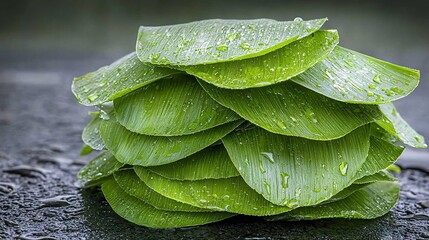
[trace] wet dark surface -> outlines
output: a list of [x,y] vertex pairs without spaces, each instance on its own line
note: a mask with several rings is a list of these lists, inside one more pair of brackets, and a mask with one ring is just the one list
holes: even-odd
[[368,220],[330,220],[295,222],[268,222],[255,218],[238,217],[221,222],[204,226],[171,230],[149,229],[131,224],[114,214],[98,189],[82,190],[74,175],[91,157],[81,158],[79,154],[82,143],[80,137],[82,129],[90,118],[86,112],[92,109],[78,105],[70,91],[71,79],[108,63],[133,50],[138,24],[152,25],[182,22],[206,18],[247,18],[268,17],[278,19],[329,17],[328,27],[338,28],[342,45],[387,60],[421,70],[421,84],[412,95],[396,103],[399,111],[410,124],[429,140],[429,113],[427,104],[429,87],[429,32],[425,1],[411,1],[406,5],[387,2],[360,1],[352,6],[331,1],[329,5],[306,4],[296,1],[286,4],[281,1],[267,1],[257,4],[253,1],[238,1],[225,7],[231,1],[213,1],[217,4],[189,0],[183,5],[171,5],[171,1],[153,1],[148,6],[145,2],[125,1],[129,4],[121,6],[117,3],[97,5],[102,1],[64,1],[60,5],[56,0],[41,6],[40,1],[2,2],[0,18],[0,239],[254,239],[429,239],[429,150],[407,150],[400,160],[400,165],[406,168],[400,173],[401,195],[399,203],[389,214],[378,219]]

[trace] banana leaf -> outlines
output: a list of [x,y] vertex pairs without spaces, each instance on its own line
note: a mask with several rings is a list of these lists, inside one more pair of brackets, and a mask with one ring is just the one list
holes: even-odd
[[254,216],[263,216],[279,214],[291,210],[291,208],[284,206],[277,206],[264,199],[263,197],[248,186],[241,177],[234,177],[223,179],[210,179],[190,181],[186,180],[182,181],[165,178],[158,175],[151,171],[137,165],[134,169],[139,178],[150,188],[164,196],[196,207],[219,211],[224,211]]
[[219,221],[234,216],[234,214],[222,212],[188,212],[166,211],[160,210],[124,192],[112,178],[110,180],[102,184],[102,190],[105,197],[114,211],[123,218],[138,225],[156,228],[174,228],[192,226],[201,225]]
[[220,145],[210,146],[186,158],[169,164],[151,167],[147,167],[147,169],[166,178],[180,180],[193,180],[212,179],[227,178],[239,176],[239,174],[229,157],[225,148],[222,144]]
[[88,106],[95,106],[114,99],[145,85],[162,78],[176,74],[178,71],[176,70],[147,65],[142,64],[138,59],[135,53],[133,52],[121,58],[110,65],[101,68],[96,71],[87,74],[73,79],[72,86],[72,91],[79,103]]
[[380,110],[382,111],[384,115],[383,119],[376,121],[377,124],[384,129],[389,133],[394,136],[402,142],[410,146],[417,148],[426,148],[427,146],[425,142],[424,137],[416,132],[400,115],[392,103],[387,104],[383,104],[379,105]]
[[120,98],[114,99],[114,107],[117,119],[121,125],[133,132],[147,135],[164,136],[174,136],[191,134],[205,130],[230,122],[237,120],[240,118],[237,114],[214,101],[201,87],[193,76],[185,75],[178,75],[168,79],[162,79],[134,91]]
[[353,185],[357,184],[364,184],[373,183],[379,181],[395,181],[399,180],[386,170],[383,170],[379,172],[372,175],[365,176],[357,180],[353,183]]
[[360,170],[368,155],[370,144],[369,140],[370,126],[366,125],[355,130],[342,138],[330,141],[317,141],[294,137],[290,137],[271,133],[259,128],[255,128],[242,131],[235,131],[222,139],[232,161],[247,184],[266,199],[274,204],[286,206],[311,206],[328,199],[348,186],[355,180],[355,176]]
[[282,48],[259,57],[230,62],[225,62],[212,64],[198,65],[178,67],[178,68],[207,82],[223,88],[240,89],[265,86],[284,81],[303,72],[330,54],[334,48],[338,43],[338,33],[333,30],[328,31],[318,31],[300,40],[294,42]]
[[418,85],[420,76],[419,71],[385,62],[357,52],[337,46],[330,55],[303,73],[292,79],[292,81],[321,94],[339,101],[364,104],[377,104],[391,102],[406,96],[414,90]]
[[117,183],[126,193],[143,201],[151,205],[160,210],[171,211],[199,212],[207,212],[211,210],[199,208],[170,199],[152,190],[142,181],[139,178],[134,172],[133,169],[127,169],[129,170],[118,171],[114,173],[114,178]]
[[400,146],[396,146],[389,142],[383,140],[376,137],[371,136],[370,141],[370,146],[367,159],[363,164],[360,170],[355,177],[355,179],[358,179],[378,173],[382,170],[387,168],[397,160],[404,150],[404,147]]
[[240,120],[209,129],[195,134],[180,136],[169,137],[149,136],[131,132],[117,122],[113,114],[109,120],[103,120],[100,125],[100,134],[104,142],[106,147],[116,158],[120,162],[131,165],[152,166],[160,165],[170,163],[187,157],[209,146],[217,141],[236,128],[242,121]]
[[307,89],[295,83],[288,81],[266,87],[236,90],[224,89],[219,88],[200,80],[199,82],[208,93],[212,97],[221,104],[231,109],[247,120],[271,132],[284,135],[300,137],[317,140],[328,140],[340,138],[358,127],[382,118],[382,114],[376,105],[363,105],[344,103],[331,99]]
[[77,176],[80,181],[85,182],[95,181],[106,177],[112,174],[119,169],[125,165],[117,161],[113,155],[109,151],[104,151],[92,160],[79,171]]
[[379,217],[389,212],[395,205],[399,198],[399,185],[395,182],[375,182],[355,192],[351,195],[344,199],[327,204],[300,208],[294,210],[277,216],[267,217],[266,219],[271,221],[282,220],[311,220],[327,218],[347,218],[370,219]]
[[102,150],[104,149],[104,145],[103,141],[100,136],[99,129],[100,124],[102,120],[99,113],[98,113],[93,116],[93,117],[88,124],[83,130],[82,135],[82,139],[85,144],[95,150]]
[[297,17],[294,21],[289,21],[281,22],[269,19],[241,20],[224,20],[220,19],[206,20],[174,25],[155,27],[140,26],[136,46],[138,58],[144,63],[168,65],[193,65],[232,61],[256,57],[263,55],[285,46],[294,41],[309,35],[319,29],[327,19],[320,19],[305,21]]

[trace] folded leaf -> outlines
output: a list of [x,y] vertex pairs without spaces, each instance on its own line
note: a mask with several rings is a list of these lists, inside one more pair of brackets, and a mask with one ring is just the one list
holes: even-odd
[[232,111],[219,104],[215,101],[203,90],[194,77],[185,75],[178,75],[170,79],[166,79],[160,80],[132,92],[120,98],[114,99],[114,104],[117,120],[130,131],[146,135],[165,136],[174,136],[191,134],[211,128],[239,119],[240,117]]
[[424,137],[416,132],[400,115],[392,103],[387,104],[383,104],[379,105],[380,109],[384,113],[384,118],[375,122],[381,127],[407,145],[417,148],[426,148],[427,146],[425,143]]
[[112,174],[119,169],[125,165],[117,161],[114,156],[110,152],[104,151],[99,155],[92,160],[78,172],[78,177],[81,182],[95,181],[108,176]]
[[370,145],[369,140],[370,126],[366,125],[355,130],[342,138],[330,141],[317,141],[294,137],[290,137],[271,133],[259,128],[255,128],[242,131],[236,131],[223,138],[223,142],[233,163],[247,184],[266,199],[274,204],[292,207],[307,206],[314,205],[328,199],[351,184],[367,157]]
[[291,220],[295,219],[300,220],[311,220],[327,218],[346,218],[369,219],[376,218],[388,213],[390,209],[394,207],[399,197],[399,185],[395,182],[376,182],[357,191],[345,199],[330,203],[316,206],[299,208],[283,214],[266,218],[268,220]]
[[153,206],[158,209],[168,211],[174,211],[197,212],[206,212],[211,210],[209,210],[195,207],[187,204],[181,203],[166,197],[156,192],[151,189],[142,181],[139,178],[134,172],[134,170],[130,169],[128,170],[115,172],[114,175],[115,180],[120,187],[128,194],[141,200]]
[[224,146],[222,145],[218,145],[214,146],[208,147],[199,152],[181,160],[168,164],[146,168],[163,177],[178,180],[190,180],[213,179],[226,178],[238,176],[240,175],[232,163]]
[[100,124],[102,120],[99,113],[96,113],[86,127],[83,130],[82,135],[82,139],[85,144],[95,150],[102,150],[104,149],[104,145],[103,141],[100,136],[99,129]]
[[204,82],[200,80],[199,82],[208,93],[212,97],[221,104],[231,109],[247,120],[271,132],[284,135],[295,136],[317,140],[329,140],[339,138],[361,126],[381,118],[381,113],[377,106],[373,105],[362,105],[345,103],[333,100],[320,94],[316,93],[290,81],[264,87],[238,90],[223,89]]
[[332,53],[326,58],[318,63],[313,67],[291,80],[307,88],[331,98],[345,102],[367,104],[377,104],[391,102],[406,96],[414,90],[417,86],[420,78],[419,71],[396,65],[386,62],[340,47],[336,47]]
[[240,120],[209,129],[195,134],[181,136],[167,137],[151,136],[134,133],[126,129],[117,122],[114,116],[111,116],[109,120],[103,120],[100,126],[100,134],[104,142],[107,149],[115,156],[117,160],[123,163],[132,165],[153,166],[170,163],[187,157],[209,146],[219,140],[238,126],[242,121]]
[[250,58],[260,56],[280,48],[294,41],[304,37],[318,30],[327,19],[320,19],[305,21],[297,17],[294,21],[279,22],[274,20],[267,19],[245,20],[226,20],[218,19],[198,21],[190,23],[156,27],[140,27],[136,46],[138,58],[145,63],[171,65],[192,65],[231,61]]
[[282,48],[259,57],[230,62],[225,62],[212,64],[185,66],[178,68],[207,82],[223,88],[240,89],[265,86],[287,80],[303,72],[330,54],[331,52],[338,43],[338,33],[332,30],[330,31],[318,31],[300,40],[294,42]]
[[252,189],[245,183],[241,177],[235,177],[223,179],[210,179],[190,181],[184,181],[174,180],[162,177],[142,167],[134,167],[135,171],[141,180],[145,182],[147,186],[159,193],[167,197],[193,206],[219,211],[224,211],[255,216],[264,216],[277,214],[291,210],[291,208],[284,206],[278,206],[271,203],[266,200],[259,194]]
[[366,176],[359,179],[354,182],[354,184],[364,184],[373,183],[379,181],[389,181],[393,182],[399,180],[386,170],[383,170],[379,172],[372,175]]
[[358,179],[375,174],[388,167],[392,164],[397,160],[404,150],[404,147],[398,146],[393,145],[393,144],[383,140],[376,137],[371,136],[370,141],[370,146],[367,159],[361,167],[360,171],[356,174],[355,179]]
[[114,99],[145,85],[162,78],[176,74],[178,71],[171,69],[152,66],[142,64],[138,59],[134,52],[125,56],[108,66],[103,67],[95,71],[74,79],[72,85],[72,91],[79,103],[88,106],[95,106]]
[[174,228],[200,225],[220,221],[233,216],[233,214],[222,212],[202,212],[198,213],[194,212],[185,212],[167,211],[159,210],[135,197],[129,195],[120,188],[114,180],[110,180],[102,184],[102,190],[108,202],[114,211],[123,218],[138,225],[156,228]]

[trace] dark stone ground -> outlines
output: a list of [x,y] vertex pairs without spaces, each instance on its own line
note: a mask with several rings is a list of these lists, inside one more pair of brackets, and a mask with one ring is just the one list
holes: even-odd
[[89,119],[87,112],[92,109],[78,105],[70,91],[71,79],[106,64],[133,50],[138,26],[170,24],[208,18],[257,18],[266,17],[281,20],[290,20],[298,16],[306,19],[330,17],[325,29],[336,28],[340,32],[341,45],[389,61],[421,70],[421,84],[410,96],[395,103],[399,111],[411,125],[429,140],[429,111],[427,94],[429,90],[429,19],[427,15],[428,0],[394,1],[390,0],[378,1],[365,0],[351,1],[247,0],[234,1],[164,0],[151,1],[135,0],[118,1],[114,0],[20,0],[0,1],[0,239],[236,239],[259,240],[284,239],[429,239],[429,150],[407,150],[399,161],[405,168],[399,176],[402,187],[400,201],[390,213],[378,219],[370,220],[329,220],[294,222],[268,222],[255,218],[238,217],[221,222],[204,226],[171,230],[149,229],[128,223],[112,212],[98,189],[82,190],[76,180],[76,172],[90,159],[79,157],[81,143],[80,134]]
[[[69,89],[72,77],[108,62],[108,60],[92,59],[85,60],[69,58],[53,59],[44,56],[43,60],[35,59],[3,62],[0,76],[0,239],[191,239],[392,239],[420,239],[429,238],[429,181],[428,164],[422,165],[420,161],[427,159],[427,151],[416,151],[405,154],[401,161],[405,165],[418,169],[404,169],[399,176],[402,189],[400,203],[388,214],[378,219],[370,220],[329,220],[294,222],[268,222],[255,218],[238,217],[218,223],[197,227],[170,230],[152,229],[137,226],[127,222],[114,214],[98,189],[81,190],[74,174],[89,160],[78,156],[82,145],[80,134],[89,117],[86,113],[89,109],[77,104]],[[407,116],[417,105],[408,110],[408,105],[418,104],[427,87],[400,105]],[[417,116],[426,115],[418,111]]]

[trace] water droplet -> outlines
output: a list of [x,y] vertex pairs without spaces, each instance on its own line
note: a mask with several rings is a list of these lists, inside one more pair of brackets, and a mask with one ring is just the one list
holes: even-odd
[[266,171],[263,166],[263,163],[261,159],[259,159],[259,169],[261,173],[265,173]]
[[286,126],[283,122],[279,121],[275,121],[278,127],[280,127],[282,129],[286,129]]
[[240,44],[240,47],[244,50],[250,50],[251,48],[250,44],[246,43],[248,42],[244,42]]
[[300,17],[296,17],[294,20],[294,22],[301,22],[304,20]]
[[291,208],[295,208],[299,206],[299,202],[295,199],[292,199],[288,201],[286,205],[287,207]]
[[374,84],[370,84],[369,83],[368,88],[373,89],[375,89],[376,88]]
[[393,108],[391,113],[392,113],[393,116],[397,116],[397,112],[395,108]]
[[287,174],[283,172],[281,173],[282,181],[282,187],[284,188],[288,188],[288,183],[290,176]]
[[234,40],[240,36],[239,33],[231,33],[233,34],[229,34],[227,37],[227,38],[229,41],[233,41]]
[[269,196],[271,193],[271,187],[267,181],[267,179],[264,179],[264,186],[266,189]]
[[92,94],[88,96],[88,100],[92,102],[96,100],[99,96],[96,94]]
[[219,52],[224,52],[228,50],[228,46],[224,45],[219,45],[221,46],[216,47],[216,50],[221,51]]
[[373,81],[376,83],[380,83],[380,74],[376,74],[373,78]]
[[415,136],[414,138],[417,142],[421,142],[421,137],[419,136]]
[[348,168],[348,164],[346,162],[342,162],[339,167],[339,169],[342,175],[345,176],[347,173]]
[[269,152],[261,152],[260,154],[270,161],[271,163],[275,163],[273,156],[273,153]]
[[374,93],[371,91],[367,91],[367,96],[372,97],[370,96],[374,96]]

